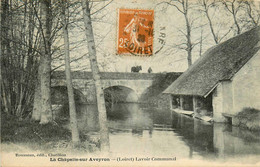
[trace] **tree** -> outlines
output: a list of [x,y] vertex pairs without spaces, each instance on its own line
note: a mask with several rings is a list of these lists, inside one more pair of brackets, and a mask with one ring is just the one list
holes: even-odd
[[108,151],[109,149],[109,137],[107,123],[106,109],[105,107],[104,92],[102,88],[101,87],[101,81],[99,71],[96,54],[96,50],[94,38],[92,25],[90,11],[89,5],[89,1],[87,0],[82,0],[83,17],[85,29],[86,38],[87,38],[89,57],[93,78],[94,79],[96,92],[97,104],[99,115],[100,135],[100,140],[101,150],[104,151]]
[[219,42],[218,36],[217,35],[214,29],[214,27],[212,21],[212,20],[209,14],[209,10],[211,6],[215,6],[215,1],[209,0],[201,0],[200,2],[203,8],[203,12],[204,12],[209,24],[210,30],[214,40],[217,45]]
[[51,87],[50,83],[51,69],[51,30],[52,26],[51,5],[51,1],[47,0],[40,0],[41,14],[40,23],[42,38],[41,54],[40,61],[39,72],[40,70],[40,84],[41,90],[40,88],[41,100],[41,111],[40,124],[44,124],[48,123],[53,120],[52,119],[51,95]]
[[[256,3],[258,3],[251,0],[247,0],[242,2],[246,5],[244,7],[247,15],[249,19],[246,19],[244,20],[248,22],[248,20],[250,25],[250,23],[254,26],[252,27],[258,26],[260,18],[260,13],[259,8],[258,10],[255,4]],[[247,22],[246,24],[248,24]]]
[[238,12],[242,9],[243,5],[243,1],[241,0],[222,0],[222,2],[226,9],[232,16],[236,29],[236,35],[241,34],[241,29],[238,18]]
[[1,110],[8,114],[16,116],[22,118],[28,117],[32,109],[32,105],[35,82],[35,78],[38,66],[38,62],[39,52],[37,51],[39,39],[38,32],[35,27],[35,17],[33,7],[35,5],[37,5],[37,1],[28,0],[20,1],[5,0],[1,2],[1,43],[2,41],[1,50],[1,73],[2,77],[1,84]]
[[[1,39],[2,35],[2,26],[0,26],[0,34],[1,32],[0,39],[0,62],[2,62],[2,37]],[[2,72],[1,63],[0,65],[0,81],[3,81],[2,80]],[[2,96],[2,82],[1,82],[0,91],[0,97],[2,97],[1,94]],[[6,102],[3,102],[2,104],[3,99],[1,98],[0,103],[0,105],[3,104],[6,106]],[[1,14],[0,19],[0,23],[2,23],[2,13],[0,13]],[[0,7],[2,7],[2,1],[0,1]],[[0,108],[1,110],[3,109],[1,108]],[[6,112],[8,112],[7,109]],[[1,10],[2,12],[2,9]]]
[[56,16],[58,16],[60,10],[57,10],[61,7],[57,3],[47,0],[39,0],[40,8],[40,14],[38,15],[37,9],[38,8],[34,7],[35,13],[37,20],[38,28],[41,39],[40,44],[40,48],[38,48],[40,55],[39,66],[38,70],[36,87],[34,97],[34,105],[33,110],[32,119],[40,121],[40,124],[45,124],[53,121],[53,116],[51,104],[51,79],[50,81],[51,73],[51,68],[52,56],[57,50],[54,44],[56,39],[58,38],[62,39],[60,35],[57,35],[59,31],[62,27],[60,24],[60,18]]
[[189,18],[190,6],[189,7],[190,3],[189,0],[172,0],[169,2],[165,2],[169,5],[175,7],[178,11],[179,12],[184,16],[186,29],[186,33],[181,30],[180,30],[185,37],[186,39],[185,45],[186,45],[184,49],[187,51],[187,56],[188,66],[191,66],[192,64],[192,50],[194,46],[194,44],[192,42],[191,37],[192,25],[194,20],[191,21]]
[[[206,17],[208,21],[208,25],[210,29],[211,34],[216,45],[217,44],[219,43],[230,33],[231,29],[231,28],[224,28],[222,29],[227,29],[226,32],[221,35],[219,29],[215,28],[218,27],[214,25],[213,21],[217,21],[212,18],[211,13],[215,13],[218,12],[217,9],[222,10],[219,7],[218,1],[214,0],[199,0],[199,5],[203,8],[198,10],[202,12],[203,12]],[[221,25],[220,23],[219,25]]]
[[36,81],[34,95],[33,107],[32,116],[32,120],[39,121],[40,121],[41,117],[41,109],[42,105],[41,96],[41,84],[40,79],[43,74],[42,75],[41,65],[40,63],[37,71],[38,71],[36,78]]
[[65,16],[68,16],[68,4],[67,0],[66,0],[62,2],[63,10],[62,9],[61,14],[63,25],[64,44],[65,67],[66,79],[68,93],[69,105],[70,120],[72,137],[72,141],[76,146],[79,142],[79,136],[77,120],[75,103],[73,87],[72,82],[70,64],[70,60],[69,41],[68,26],[69,26],[67,17]]

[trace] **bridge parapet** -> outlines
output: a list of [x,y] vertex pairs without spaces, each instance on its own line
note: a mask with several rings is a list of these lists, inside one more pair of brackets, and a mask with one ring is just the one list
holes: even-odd
[[[159,76],[166,76],[167,73],[133,73],[126,72],[128,73],[122,72],[100,72],[101,79],[105,79],[116,80],[120,79],[123,80],[150,80],[155,78]],[[71,73],[73,79],[90,79],[90,81],[93,77],[91,72],[83,71],[74,71]],[[65,71],[54,71],[52,74],[52,78],[59,79],[65,79]],[[175,73],[173,74],[180,75],[180,73],[179,73]]]

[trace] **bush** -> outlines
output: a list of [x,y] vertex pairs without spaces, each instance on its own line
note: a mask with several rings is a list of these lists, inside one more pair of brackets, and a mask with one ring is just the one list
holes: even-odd
[[245,108],[235,116],[235,118],[237,121],[237,125],[241,127],[248,128],[250,130],[257,131],[255,130],[260,130],[260,110],[252,108]]

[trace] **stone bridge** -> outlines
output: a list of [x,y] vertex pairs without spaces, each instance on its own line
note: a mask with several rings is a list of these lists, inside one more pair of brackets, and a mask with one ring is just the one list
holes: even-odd
[[[127,96],[125,100],[128,102],[137,102],[142,95],[151,85],[152,87],[153,82],[156,78],[166,76],[166,73],[133,73],[111,72],[100,72],[101,77],[102,87],[105,90],[114,87],[119,87],[128,90]],[[80,91],[85,97],[87,103],[96,103],[95,90],[94,82],[92,78],[92,72],[73,71],[72,74],[72,80],[74,89]],[[66,80],[64,71],[54,71],[52,75],[51,83],[52,87],[61,86],[66,86]],[[179,73],[174,73],[173,75],[179,76]]]

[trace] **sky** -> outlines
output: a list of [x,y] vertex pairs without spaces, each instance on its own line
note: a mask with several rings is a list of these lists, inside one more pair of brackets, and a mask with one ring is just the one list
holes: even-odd
[[[186,32],[184,16],[174,7],[166,4],[161,0],[113,0],[110,4],[100,11],[92,15],[94,36],[95,40],[100,71],[115,72],[131,72],[131,67],[141,65],[143,70],[139,72],[147,73],[148,68],[151,67],[154,73],[163,72],[183,72],[188,68],[187,63],[187,51],[178,48],[175,46],[185,42],[185,36],[182,34]],[[117,54],[117,44],[119,21],[119,17],[118,9],[129,9],[154,10],[154,27],[153,46],[154,54],[157,50],[159,52],[149,57],[134,56],[130,54],[126,55]],[[80,20],[71,24],[69,36],[70,36],[71,48],[72,49],[70,54],[73,61],[71,64],[73,71],[79,70],[90,71],[90,67],[87,52],[87,44],[85,38],[83,22],[80,18],[82,18],[82,13],[80,13],[75,17]],[[194,20],[192,32],[192,42],[197,44],[201,36],[203,37],[202,50],[202,54],[211,47],[215,45],[208,26],[207,21],[202,12],[200,12],[193,10],[195,11],[190,11],[189,19],[190,21]],[[213,24],[225,34],[226,30],[232,26],[232,18],[228,17],[227,13],[214,8],[210,10],[210,15],[214,20]],[[110,1],[103,1],[105,2],[93,3],[91,6],[91,11],[92,13],[100,9]],[[198,43],[194,48],[192,54],[193,63],[200,57],[199,51],[201,46]],[[64,63],[63,56],[52,64],[54,68]],[[164,44],[161,44],[160,39],[160,33],[165,33]],[[223,41],[234,35],[235,34],[229,33]],[[62,66],[59,70],[65,69]],[[197,4],[192,3],[193,6]],[[58,43],[62,42],[61,39]]]

